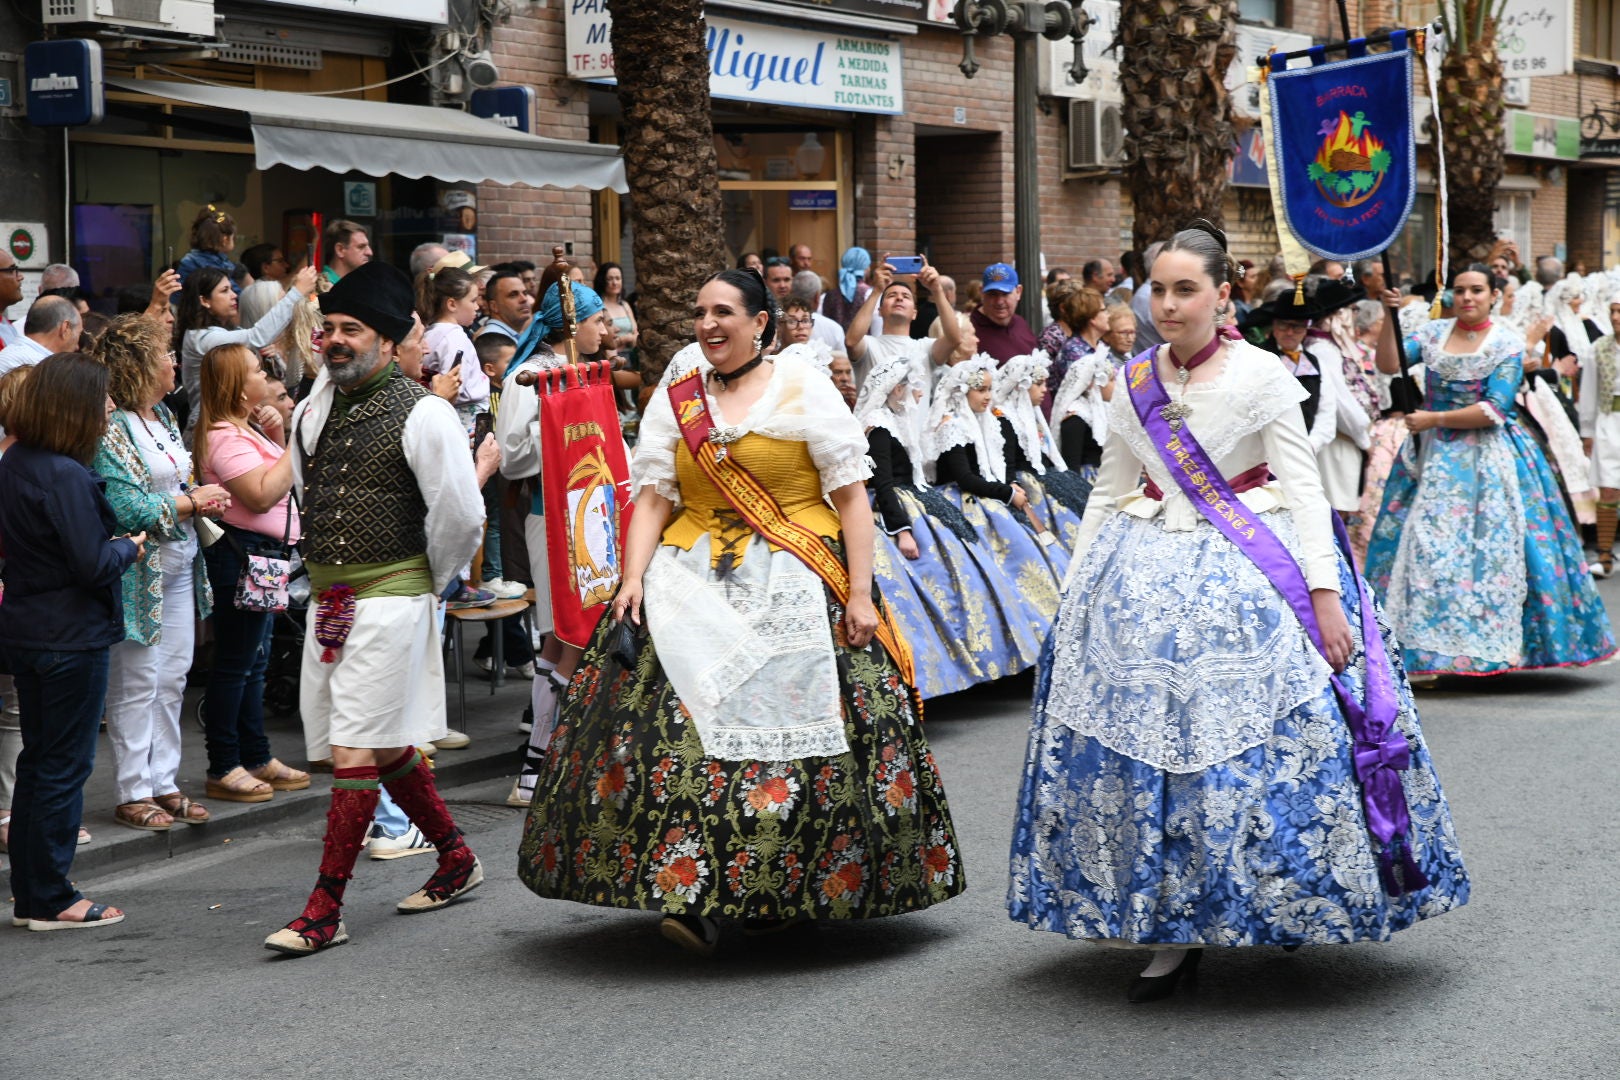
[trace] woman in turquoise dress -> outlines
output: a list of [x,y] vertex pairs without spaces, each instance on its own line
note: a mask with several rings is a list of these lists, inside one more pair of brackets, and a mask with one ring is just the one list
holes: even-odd
[[[1367,555],[1367,573],[1403,646],[1405,665],[1412,674],[1490,675],[1519,670],[1587,665],[1616,654],[1616,643],[1602,603],[1588,574],[1581,544],[1548,460],[1518,419],[1514,401],[1523,377],[1524,339],[1488,315],[1501,285],[1484,265],[1474,264],[1453,276],[1456,318],[1426,322],[1404,345],[1412,361],[1425,363],[1427,408],[1407,415],[1408,437],[1393,467]],[[1379,345],[1379,370],[1398,371],[1397,345],[1391,320]]]
[[1059,586],[1069,558],[1049,531],[1038,533],[1030,519],[1028,494],[1006,475],[1005,441],[999,419],[990,408],[996,362],[982,354],[947,369],[936,386],[926,437],[937,485],[945,496],[955,502],[984,541],[1001,571],[1016,587],[1015,602],[1024,609],[1026,622],[1043,638],[1057,608]]
[[1010,675],[1034,666],[1041,641],[1028,611],[1016,601],[1017,591],[958,507],[925,481],[913,410],[917,408],[912,364],[902,355],[878,363],[863,382],[855,416],[866,431],[874,473],[867,484],[873,494],[880,526],[874,569],[881,593],[895,614],[913,653],[920,696],[930,698]]

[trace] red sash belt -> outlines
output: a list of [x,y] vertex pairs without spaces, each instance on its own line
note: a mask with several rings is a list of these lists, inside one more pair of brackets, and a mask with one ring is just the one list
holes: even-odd
[[[1262,486],[1275,478],[1270,471],[1267,463],[1263,462],[1240,474],[1229,479],[1228,483],[1234,492],[1239,494]],[[1155,501],[1163,501],[1163,492],[1150,477],[1145,484],[1143,495]]]

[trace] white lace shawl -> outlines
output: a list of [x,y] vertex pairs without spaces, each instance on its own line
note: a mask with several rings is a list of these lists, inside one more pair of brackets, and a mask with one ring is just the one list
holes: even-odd
[[1571,275],[1556,283],[1547,291],[1546,310],[1566,337],[1569,349],[1583,366],[1591,362],[1594,342],[1589,339],[1584,323],[1585,313],[1591,311],[1590,305],[1583,304],[1581,314],[1571,309],[1570,300],[1576,297],[1586,299],[1586,288],[1580,275]]
[[1005,463],[1004,442],[998,418],[990,408],[976,414],[971,408],[966,397],[970,384],[982,373],[993,387],[996,361],[985,353],[948,368],[935,389],[927,432],[927,455],[931,468],[941,455],[957,446],[970,445],[974,447],[981,474],[997,482],[1005,482]]
[[1060,424],[1071,415],[1079,416],[1088,425],[1097,444],[1106,445],[1108,430],[1108,406],[1101,393],[1114,375],[1116,360],[1108,346],[1100,345],[1096,350],[1071,364],[1060,383],[1053,400],[1052,423]]
[[1038,476],[1046,471],[1043,456],[1050,459],[1056,468],[1067,468],[1043,413],[1030,399],[1030,390],[1036,382],[1047,377],[1050,369],[1050,359],[1043,350],[1031,354],[1013,357],[997,372],[993,401],[1012,425],[1022,451]]
[[[764,393],[740,423],[728,425],[705,384],[708,407],[719,429],[736,436],[752,433],[775,439],[804,442],[819,472],[824,495],[852,483],[864,482],[873,474],[864,431],[829,378],[804,356],[797,344],[772,357],[774,373]],[[707,373],[711,367],[697,346],[689,346],[675,356],[644,411],[631,472],[631,491],[636,492],[649,485],[678,506],[681,502],[676,470],[676,450],[682,438],[668,396],[668,383],[695,368]]]
[[[1185,400],[1193,407],[1186,425],[1225,476],[1234,476],[1266,460],[1278,481],[1241,496],[1247,504],[1266,509],[1282,504],[1292,509],[1310,587],[1337,588],[1337,553],[1317,461],[1307,442],[1297,406],[1307,393],[1271,353],[1244,342],[1228,342],[1224,369],[1212,382],[1190,386]],[[1102,525],[1116,511],[1142,516],[1163,515],[1166,531],[1191,531],[1203,518],[1186,498],[1145,433],[1123,384],[1110,402],[1110,439],[1083,519],[1070,570],[1071,582]],[[1161,502],[1140,496],[1139,478],[1145,470],[1165,495]]]
[[[869,372],[859,392],[855,408],[856,421],[868,432],[874,428],[884,428],[905,448],[911,463],[913,484],[920,489],[928,487],[925,474],[926,458],[919,441],[913,415],[918,403],[910,392],[914,383],[913,366],[906,356],[896,355],[883,361]],[[899,386],[907,387],[901,406],[897,410],[888,404],[888,397]]]

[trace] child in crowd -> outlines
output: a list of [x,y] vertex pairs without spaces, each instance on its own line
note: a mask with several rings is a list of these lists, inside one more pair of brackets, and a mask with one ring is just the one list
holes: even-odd
[[[502,501],[506,487],[505,479],[498,472],[483,488],[486,511],[486,529],[482,563],[482,588],[501,598],[521,598],[527,590],[521,582],[505,580],[502,555],[500,522]],[[515,343],[504,334],[483,334],[476,341],[477,366],[490,390],[487,411],[493,416],[498,411],[501,380],[516,350]]]
[[489,411],[490,381],[477,359],[475,346],[466,331],[478,314],[478,291],[474,278],[462,268],[440,266],[424,271],[417,284],[418,311],[426,327],[423,343],[423,371],[429,377],[455,369],[460,373],[461,387],[454,404],[470,437],[477,414]]
[[204,267],[214,267],[224,272],[236,292],[241,292],[241,274],[238,266],[230,257],[235,245],[236,224],[231,216],[210,203],[198,214],[191,228],[191,248],[178,264],[178,275],[183,283],[194,271]]

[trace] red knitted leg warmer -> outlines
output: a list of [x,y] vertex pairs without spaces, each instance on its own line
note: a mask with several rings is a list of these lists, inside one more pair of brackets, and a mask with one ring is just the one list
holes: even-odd
[[412,747],[393,763],[383,766],[381,781],[393,799],[440,853],[439,864],[441,870],[471,865],[473,858],[446,805],[437,790],[433,774],[416,749]]
[[355,863],[366,838],[379,801],[378,769],[374,766],[335,770],[322,857],[316,887],[311,893],[301,917],[289,926],[310,940],[329,939],[335,934],[345,888],[352,876]]

